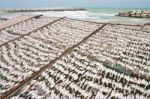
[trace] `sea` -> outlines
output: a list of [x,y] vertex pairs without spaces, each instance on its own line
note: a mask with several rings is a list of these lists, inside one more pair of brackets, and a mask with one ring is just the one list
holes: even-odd
[[14,16],[23,15],[37,15],[41,14],[45,16],[52,17],[67,17],[72,18],[85,20],[97,22],[108,23],[113,23],[130,24],[139,24],[150,23],[150,18],[134,18],[124,17],[116,16],[119,12],[132,11],[146,10],[150,10],[150,8],[85,8],[88,10],[84,11],[54,11],[38,12],[26,12],[20,13],[22,12],[16,13],[9,13],[1,12],[0,10],[0,17],[3,18],[9,18]]

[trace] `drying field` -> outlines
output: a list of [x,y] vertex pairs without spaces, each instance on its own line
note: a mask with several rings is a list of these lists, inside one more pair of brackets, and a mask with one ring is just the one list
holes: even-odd
[[15,99],[149,99],[150,97],[150,32],[111,24],[107,24],[90,22],[63,17],[61,18],[52,17],[34,16],[21,16],[5,21],[0,21],[0,99],[6,98]]

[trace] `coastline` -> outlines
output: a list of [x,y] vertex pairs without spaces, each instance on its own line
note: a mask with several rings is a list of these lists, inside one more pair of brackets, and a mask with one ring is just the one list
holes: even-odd
[[[37,15],[42,14],[43,16],[54,17],[66,17],[79,19],[84,20],[96,22],[112,23],[116,23],[131,24],[141,24],[150,23],[150,19],[148,18],[133,18],[116,16],[116,14],[119,14],[117,13],[127,11],[134,10],[132,11],[140,10],[140,8],[133,8],[135,9],[131,8],[132,9],[128,8],[119,8],[121,9],[117,8],[83,8],[84,10],[69,11],[65,10],[67,11],[60,10],[62,11],[44,11],[44,9],[43,7],[43,11],[37,11],[36,12],[37,8],[33,8],[35,9],[35,13],[34,11],[32,12],[33,11],[25,12],[27,11],[23,12],[4,12],[0,13],[1,17],[5,18],[5,17],[7,18],[8,16],[8,18],[12,16],[23,15]],[[45,8],[46,9],[56,9],[54,8]],[[142,10],[148,10],[148,7],[147,9],[142,8]],[[63,7],[61,8],[56,8],[57,9],[64,9]],[[70,8],[68,9],[72,9],[74,8]],[[25,8],[28,9],[29,11],[29,8]]]

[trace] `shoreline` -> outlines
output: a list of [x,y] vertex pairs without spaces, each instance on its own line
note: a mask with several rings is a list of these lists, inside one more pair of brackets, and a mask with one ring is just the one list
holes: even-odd
[[[12,15],[12,16],[15,15],[13,16],[22,15],[36,15],[43,14],[43,16],[54,17],[62,17],[66,16],[64,17],[75,18],[85,20],[87,20],[95,22],[114,23],[122,23],[129,24],[127,23],[136,24],[143,24],[148,22],[149,24],[150,22],[150,20],[147,18],[135,18],[115,16],[118,12],[122,12],[128,10],[126,11],[131,11],[128,9],[122,9],[124,10],[120,9],[103,9],[99,8],[95,9],[85,8],[83,11],[81,8],[77,8],[77,9],[74,7],[75,8],[73,12],[72,8],[73,9],[73,7],[71,8],[54,8],[50,9],[52,8],[49,9],[54,11],[48,11],[49,8],[42,8],[44,9],[38,8],[22,8],[16,9],[16,12],[15,10],[14,12],[15,8],[13,9],[9,8],[5,9],[3,9],[3,11],[0,15],[5,18],[6,16],[6,18]],[[4,12],[4,10],[10,10],[10,12]],[[23,11],[20,10],[25,10]],[[35,10],[33,11],[30,10]],[[53,10],[58,10],[56,11]],[[2,11],[2,8],[1,9]],[[66,9],[68,10],[65,10]],[[64,10],[66,11],[63,11]]]

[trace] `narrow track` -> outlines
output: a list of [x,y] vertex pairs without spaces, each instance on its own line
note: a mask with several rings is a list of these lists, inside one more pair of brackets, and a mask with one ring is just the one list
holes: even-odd
[[12,89],[11,89],[3,94],[4,95],[0,96],[0,99],[8,99],[15,94],[20,91],[22,87],[28,84],[31,80],[35,79],[40,76],[40,74],[48,68],[50,68],[56,61],[60,59],[65,55],[71,52],[72,52],[73,49],[77,47],[81,44],[83,43],[93,35],[97,33],[99,30],[103,29],[103,27],[104,27],[108,24],[103,24],[103,25],[91,33],[91,34],[84,38],[78,43],[74,45],[66,50],[58,57],[51,61],[46,65],[42,67],[39,71],[33,73],[32,75],[21,82],[20,83],[19,85]]
[[44,25],[30,32],[24,34],[14,39],[10,40],[9,41],[2,44],[0,46],[1,47],[8,44],[9,43],[24,37],[25,36],[29,35],[43,28],[56,22],[66,17],[61,17],[63,18],[60,18],[56,20],[54,20],[54,21]]
[[34,16],[25,20],[15,23],[14,24],[0,29],[0,31],[10,27],[13,26],[18,25],[18,24],[23,22],[34,18],[38,18],[42,16],[43,15],[38,15]]

